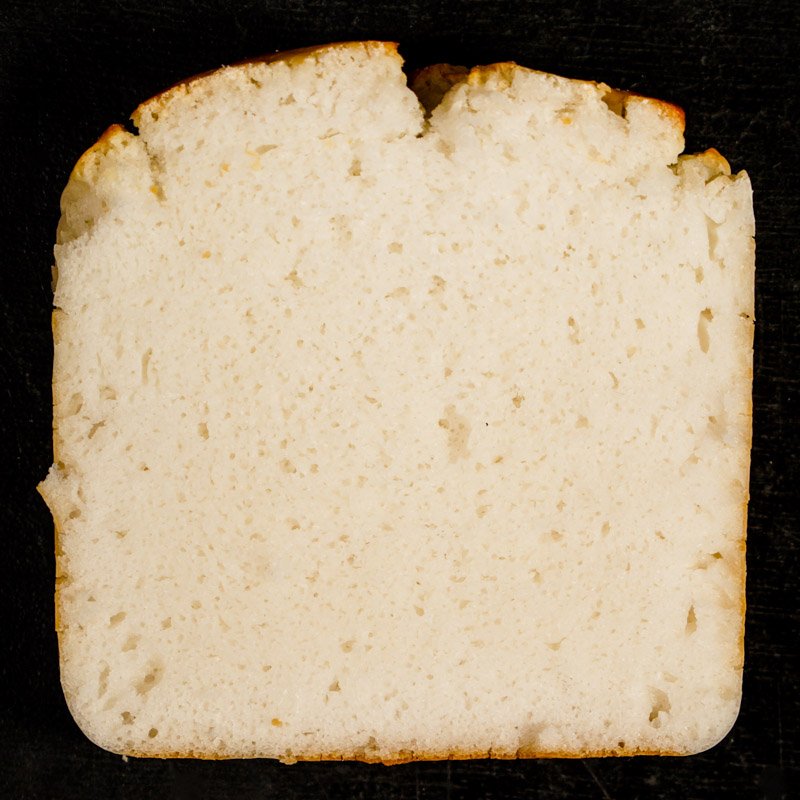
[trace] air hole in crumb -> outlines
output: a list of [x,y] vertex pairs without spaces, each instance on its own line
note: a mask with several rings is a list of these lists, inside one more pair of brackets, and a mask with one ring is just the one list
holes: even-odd
[[522,403],[524,400],[524,395],[518,394],[512,398],[512,402],[515,408],[520,408]]
[[698,267],[694,269],[695,277],[695,281],[699,284],[703,282],[704,278],[704,271],[702,267]]
[[330,684],[329,689],[330,692],[337,692],[341,691],[341,688],[339,683],[337,679]]
[[570,316],[567,321],[570,330],[569,337],[570,341],[574,344],[581,344],[583,341],[577,324],[574,318]]
[[155,728],[151,728],[148,732],[148,736],[149,738],[153,738],[157,737],[159,731]]
[[80,509],[74,508],[68,515],[68,519],[76,519],[80,517],[81,515],[81,511]]
[[697,620],[695,610],[693,604],[689,609],[687,615],[685,630],[687,635],[693,634],[696,630],[697,626]]
[[109,623],[111,627],[115,626],[121,622],[126,618],[126,612],[122,611],[112,615],[109,619]]
[[627,93],[610,89],[601,97],[602,102],[608,107],[610,111],[624,119],[626,116],[626,103]]
[[125,711],[121,713],[121,717],[124,724],[129,725],[133,724],[135,718],[129,711]]
[[198,433],[202,439],[206,440],[209,438],[209,434],[208,427],[206,422],[200,422],[198,425]]
[[135,684],[135,688],[138,694],[145,694],[151,690],[160,680],[162,676],[162,672],[160,668],[156,666],[151,666],[142,679]]
[[708,307],[699,314],[697,329],[697,335],[700,348],[703,353],[707,353],[710,345],[710,340],[708,326],[713,319],[713,313]]
[[390,243],[387,248],[389,253],[397,254],[401,254],[403,251],[403,245],[399,242],[394,241]]
[[98,699],[102,697],[106,693],[108,686],[108,680],[110,673],[110,667],[106,664],[101,671],[99,676],[98,693]]
[[141,379],[143,385],[147,385],[149,380],[149,365],[153,352],[153,348],[148,348],[143,354],[141,360]]
[[272,726],[277,727],[281,727],[284,723],[278,718],[272,718],[271,723]]
[[455,406],[451,404],[444,409],[443,417],[438,420],[438,426],[447,432],[447,447],[450,464],[460,460],[469,456],[468,445],[471,427],[468,421],[456,411]]
[[172,624],[172,622],[171,617],[168,617],[161,621],[161,628],[163,629],[167,629],[171,628]]
[[83,395],[80,393],[75,393],[70,398],[67,404],[67,407],[64,414],[65,417],[76,415],[82,408],[84,401]]
[[356,640],[348,640],[341,643],[340,647],[343,652],[348,653],[352,651]]
[[719,242],[718,229],[721,226],[706,214],[706,220],[708,244],[708,253],[709,259],[713,261],[716,260],[716,249]]
[[87,439],[92,439],[96,433],[100,428],[104,427],[106,423],[104,419],[101,421],[96,423],[92,425],[88,433]]
[[353,158],[348,171],[350,176],[357,177],[361,175],[362,164],[359,158]]
[[645,323],[639,318],[638,317],[635,321],[636,326],[638,330],[641,330],[645,328]]
[[435,295],[439,294],[444,291],[446,285],[446,281],[441,277],[437,275],[432,275],[432,281],[433,285],[427,294],[431,295]]
[[137,635],[130,635],[127,639],[121,648],[122,652],[126,652],[131,651],[136,649],[139,641],[141,637]]
[[663,691],[659,689],[650,687],[652,702],[651,710],[648,718],[652,726],[658,729],[661,725],[660,715],[668,713],[671,709],[671,704],[667,694]]

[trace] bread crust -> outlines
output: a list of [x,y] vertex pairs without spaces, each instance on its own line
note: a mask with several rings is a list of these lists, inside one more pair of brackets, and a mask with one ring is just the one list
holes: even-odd
[[[373,40],[345,41],[293,49],[251,58],[236,62],[228,68],[244,68],[250,65],[275,63],[280,62],[289,64],[298,62],[330,50],[357,50],[361,49],[379,51],[402,60],[398,52],[398,43]],[[187,92],[191,86],[227,68],[221,67],[196,74],[173,85],[140,104],[130,117],[136,126],[144,113],[157,113],[167,105],[174,97]]]
[[[374,764],[393,765],[419,761],[493,759],[509,760],[527,758],[593,758],[613,756],[655,755],[676,756],[692,754],[682,751],[621,746],[617,748],[575,751],[539,749],[528,747],[512,750],[441,750],[419,751],[397,750],[372,755],[360,748],[349,752],[322,752],[315,754],[277,756],[283,763],[350,760]],[[480,86],[489,76],[498,75],[509,80],[515,70],[550,74],[524,67],[510,61],[469,68],[435,63],[414,72],[408,82],[429,112],[450,89],[462,82]],[[378,41],[346,41],[279,52],[237,62],[228,68],[243,68],[253,64],[290,63],[300,61],[330,50],[373,49],[400,59],[397,43]],[[685,111],[675,104],[628,91],[612,89],[603,83],[582,80],[576,81],[606,90],[603,99],[612,111],[624,116],[625,108],[631,103],[645,102],[654,105],[683,134],[685,123]],[[107,154],[118,137],[131,135],[122,125],[114,124],[106,129],[96,142],[81,155],[71,172],[67,186],[74,182],[92,180],[91,169],[97,158]],[[64,649],[62,639],[62,603],[60,583],[64,577],[61,544],[63,522],[57,518],[43,483],[37,489],[53,513],[56,562],[56,584],[54,593],[55,627],[58,636],[61,673],[64,665]],[[220,71],[215,69],[192,76],[175,84],[140,104],[130,117],[136,126],[144,113],[156,114],[175,97]],[[192,758],[204,760],[225,760],[247,757],[258,757],[258,753],[238,752],[224,753],[194,749],[145,752],[130,749],[118,753],[137,758]],[[740,664],[744,658],[745,581],[746,577],[745,563],[742,557],[741,624],[739,635]],[[426,82],[440,83],[443,90],[437,101],[429,107],[421,95],[421,87]],[[730,165],[713,147],[702,155],[718,163],[719,171],[730,175]],[[748,499],[742,506],[742,533],[739,546],[744,554],[746,542]],[[53,428],[54,461],[59,464],[58,423],[54,417]],[[748,429],[747,469],[749,470],[752,429]],[[52,314],[52,331],[55,339],[58,325],[58,313]],[[66,702],[70,705],[70,694],[63,685]],[[750,346],[752,350],[753,329],[751,325]],[[752,417],[752,399],[748,413]],[[57,390],[53,383],[54,401]]]
[[[580,752],[570,751],[538,751],[526,748],[515,751],[484,750],[470,751],[466,750],[440,751],[395,751],[385,755],[368,756],[359,751],[348,753],[322,753],[318,755],[301,755],[289,757],[276,757],[282,763],[287,764],[317,762],[332,762],[351,761],[389,766],[428,761],[492,759],[497,760],[516,760],[532,758],[560,758],[571,759],[642,756],[685,756],[694,754],[681,751],[655,750],[628,748],[589,750]],[[243,752],[223,755],[206,751],[185,750],[160,753],[146,753],[135,751],[126,751],[118,754],[136,758],[181,759],[189,758],[208,761],[221,761],[261,756]]]
[[[419,95],[423,92],[427,94],[427,83],[442,86],[449,83],[449,88],[463,82],[478,86],[490,76],[497,75],[510,83],[514,71],[521,71],[546,75],[552,74],[519,65],[513,61],[474,66],[470,68],[443,63],[430,65],[414,71],[410,76],[409,85]],[[575,83],[579,83],[604,90],[603,99],[612,111],[624,117],[627,105],[633,102],[643,102],[654,105],[682,134],[685,129],[685,112],[680,106],[669,102],[630,91],[610,88],[607,84],[587,80],[569,79]],[[716,150],[710,149],[708,153],[713,153],[726,164],[728,163]],[[427,110],[433,109],[420,97]]]

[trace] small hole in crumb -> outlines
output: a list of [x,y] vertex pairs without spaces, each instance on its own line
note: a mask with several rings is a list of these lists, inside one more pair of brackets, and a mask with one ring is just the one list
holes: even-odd
[[662,722],[661,715],[670,713],[671,705],[668,695],[662,690],[651,687],[650,691],[652,700],[652,705],[648,719],[652,726],[656,728],[661,727]]
[[158,734],[158,730],[155,728],[151,728],[148,732],[148,737],[151,738],[155,738]]
[[695,632],[697,627],[697,620],[695,610],[693,605],[688,609],[686,624],[685,628],[686,634],[691,634]]
[[703,353],[708,353],[710,345],[710,339],[708,327],[709,323],[713,321],[713,314],[710,308],[705,308],[699,315],[697,327],[697,335],[700,348]]

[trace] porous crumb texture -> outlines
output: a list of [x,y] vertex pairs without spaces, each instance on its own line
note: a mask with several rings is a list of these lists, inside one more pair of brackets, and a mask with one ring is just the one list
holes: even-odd
[[754,246],[750,182],[714,151],[682,158],[682,116],[667,104],[506,64],[469,71],[439,67],[418,77],[427,111],[407,83],[394,46],[359,42],[222,70],[171,90],[137,109],[135,135],[115,126],[79,162],[64,194],[56,255],[54,406],[56,463],[41,488],[57,524],[57,614],[63,686],[73,717],[92,740],[113,751],[132,754],[398,760],[439,757],[701,751],[721,739],[737,716],[741,691],[745,514],[749,465]]

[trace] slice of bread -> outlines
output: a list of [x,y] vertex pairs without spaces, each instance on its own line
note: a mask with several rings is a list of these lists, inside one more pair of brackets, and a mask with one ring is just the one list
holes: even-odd
[[683,112],[662,102],[504,64],[467,70],[442,66],[424,70],[409,89],[394,45],[370,42],[335,45],[228,68],[177,86],[135,112],[136,135],[114,126],[79,161],[64,193],[56,254],[54,405],[55,464],[41,488],[57,528],[57,617],[64,693],[78,725],[101,747],[132,755],[400,761],[414,759],[698,752],[720,740],[738,715],[742,677],[746,512],[751,421],[754,249],[750,180],[714,151],[683,158]]

